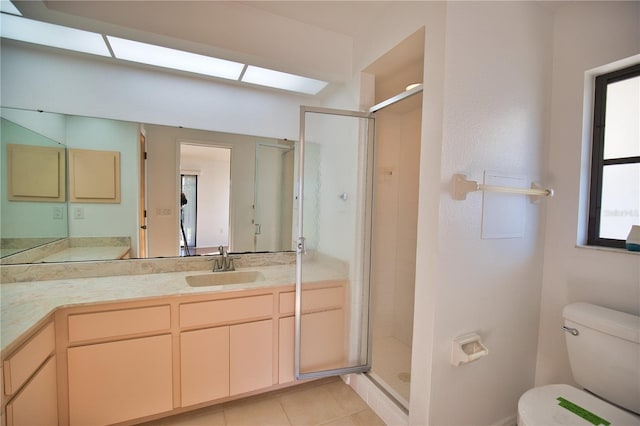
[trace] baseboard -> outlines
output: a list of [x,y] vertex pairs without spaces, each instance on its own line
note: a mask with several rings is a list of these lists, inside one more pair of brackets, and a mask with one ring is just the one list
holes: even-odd
[[492,426],[517,426],[517,416],[518,415],[514,414],[512,415],[507,417],[493,424]]

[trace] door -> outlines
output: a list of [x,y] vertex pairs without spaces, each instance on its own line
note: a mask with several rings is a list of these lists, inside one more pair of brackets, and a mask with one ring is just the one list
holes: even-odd
[[146,148],[146,139],[144,134],[140,133],[139,143],[140,141],[139,154],[140,173],[139,178],[139,199],[138,203],[139,217],[139,238],[138,236],[139,254],[139,258],[147,258],[146,239],[146,232],[147,226],[146,219],[147,215],[146,210],[146,161],[147,157]]
[[[370,367],[369,344],[369,275],[371,251],[370,246],[374,152],[373,146],[375,122],[372,113],[367,113],[301,106],[300,139],[297,198],[297,250],[294,363],[296,380],[368,371]],[[302,315],[305,305],[305,297],[316,282],[339,281],[344,284],[344,309],[339,312]],[[320,340],[326,343],[320,345],[314,344]]]
[[255,251],[261,252],[266,251],[287,251],[292,249],[292,227],[293,195],[294,148],[290,146],[277,146],[266,144],[256,144],[256,169],[254,203],[254,239]]

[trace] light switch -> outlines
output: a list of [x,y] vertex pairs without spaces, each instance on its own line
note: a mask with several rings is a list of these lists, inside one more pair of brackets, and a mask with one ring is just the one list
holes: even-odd
[[63,207],[53,207],[53,219],[63,219],[63,215],[64,215],[63,211]]
[[80,207],[74,207],[73,211],[73,215],[74,219],[84,219],[84,208]]

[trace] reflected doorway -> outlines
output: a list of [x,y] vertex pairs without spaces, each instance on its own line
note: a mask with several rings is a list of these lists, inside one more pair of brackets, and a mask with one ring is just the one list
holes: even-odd
[[254,251],[262,252],[267,251],[284,251],[291,250],[294,245],[292,234],[292,225],[294,190],[294,177],[295,143],[291,142],[278,146],[260,143],[256,145],[256,166],[254,198]]
[[196,230],[197,216],[197,189],[198,175],[191,175],[181,174],[181,198],[180,221],[180,252],[181,256],[187,256],[191,255],[191,251],[195,251],[196,245]]
[[229,247],[231,149],[226,147],[181,142],[180,147],[180,159],[181,191],[185,196],[186,200],[181,198],[181,224],[184,228],[184,233],[180,227],[178,238],[181,256],[210,254],[217,253],[219,246]]

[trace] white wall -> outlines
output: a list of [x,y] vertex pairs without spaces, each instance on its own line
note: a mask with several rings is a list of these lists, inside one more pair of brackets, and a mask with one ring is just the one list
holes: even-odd
[[[129,121],[279,138],[298,139],[299,105],[317,102],[311,97],[282,91],[249,87],[220,82],[216,79],[173,74],[160,70],[107,61],[94,56],[68,55],[47,49],[17,45],[3,38],[1,69],[1,102],[3,106]],[[41,78],[43,69],[47,69],[47,78]]]
[[560,329],[562,322],[561,311],[566,304],[577,301],[591,302],[637,315],[640,314],[640,256],[620,251],[607,251],[577,247],[575,242],[582,242],[586,227],[586,215],[591,131],[590,92],[585,90],[585,72],[621,59],[640,53],[640,2],[573,2],[557,11],[554,26],[554,56],[548,181],[558,193],[548,205],[548,210],[544,254],[544,271],[536,377],[536,385],[560,382],[573,383],[566,353],[565,338]]
[[[549,12],[533,3],[451,2],[443,12],[441,4],[405,4],[393,8],[376,27],[377,32],[365,35],[355,45],[357,58],[375,59],[377,53],[424,25],[426,34],[419,213],[410,420],[412,424],[492,424],[514,420],[518,396],[533,384],[542,264],[543,206],[527,205],[525,237],[519,239],[480,240],[481,194],[471,194],[466,201],[453,201],[450,194],[451,177],[456,173],[466,173],[471,179],[481,179],[484,169],[526,175],[532,180],[543,178],[544,171],[550,84],[552,19]],[[449,364],[451,341],[456,335],[477,330],[485,339],[491,355],[472,364],[456,368]]]
[[[453,201],[448,188],[454,173],[463,173],[473,180],[481,180],[484,170],[494,170],[538,180],[543,176],[548,124],[552,20],[547,12],[533,3],[454,3],[448,4],[445,73],[444,129],[441,164],[440,227],[438,232],[440,276],[436,291],[436,309],[431,411],[429,420],[434,424],[493,424],[515,415],[518,397],[533,384],[542,261],[543,226],[542,215],[548,199],[539,205],[526,203],[524,238],[481,240],[482,193],[469,194],[466,201]],[[471,331],[479,332],[491,354],[473,364],[455,368],[449,364],[451,339]],[[460,410],[459,401],[465,401],[465,410]],[[426,232],[418,238],[430,238]]]

